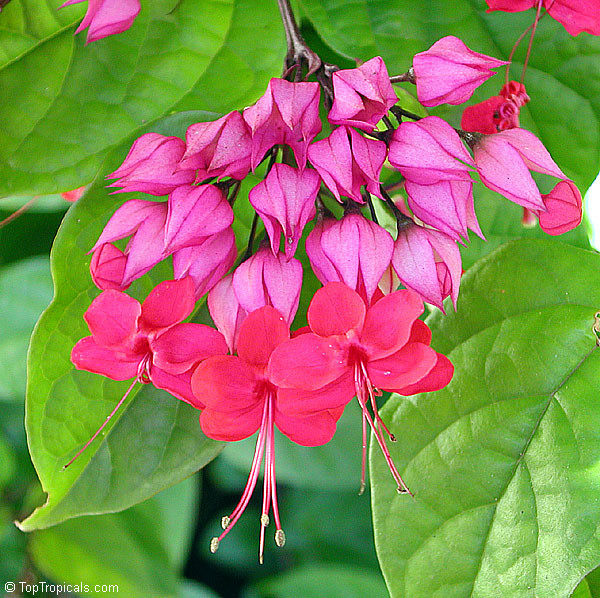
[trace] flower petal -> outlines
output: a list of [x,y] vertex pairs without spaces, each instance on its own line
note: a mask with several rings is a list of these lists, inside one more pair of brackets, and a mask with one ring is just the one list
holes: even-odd
[[244,411],[230,412],[223,412],[211,409],[205,409],[202,413],[200,419],[200,423],[202,430],[209,438],[222,441],[238,441],[248,437],[258,430],[261,423],[263,408],[263,404],[258,404]]
[[252,370],[243,360],[236,356],[223,355],[209,358],[201,362],[194,371],[191,382],[192,390],[198,401],[203,402],[208,408],[228,412],[236,413],[241,410],[253,408],[259,400],[256,395],[257,381]]
[[153,366],[151,370],[151,381],[155,387],[164,390],[168,392],[177,398],[191,405],[197,409],[204,409],[205,406],[194,394],[191,387],[191,378],[192,374],[191,370],[180,373],[176,375],[165,371],[157,367]]
[[293,388],[278,388],[277,405],[279,410],[286,415],[297,416],[317,413],[321,411],[342,408],[352,400],[356,393],[352,368],[348,368],[341,376],[321,388],[311,391]]
[[271,355],[268,368],[268,379],[278,387],[316,390],[335,380],[347,371],[346,361],[341,350],[328,341],[314,334],[308,333],[286,341],[278,346]]
[[114,290],[108,290],[103,292],[94,299],[85,313],[84,317],[95,340],[100,345],[114,348],[122,346],[135,335],[138,325],[138,319],[141,313],[141,306],[138,301],[124,293]]
[[454,367],[447,357],[438,353],[437,356],[437,361],[434,367],[429,373],[416,383],[401,388],[393,389],[393,392],[406,396],[424,392],[433,392],[445,387],[451,381],[454,371]]
[[188,276],[182,279],[164,281],[154,288],[143,303],[141,310],[140,327],[150,332],[170,327],[186,318],[193,311],[195,304],[195,287],[192,278]]
[[370,307],[366,314],[365,320],[361,335],[361,341],[370,349],[369,354],[372,359],[378,359],[392,354],[406,344],[410,336],[414,323],[423,312],[424,308],[422,300],[415,292],[408,290],[400,290],[386,296]]
[[274,308],[270,306],[266,306],[250,313],[241,325],[238,343],[238,355],[247,363],[260,368],[266,368],[273,350],[283,342],[289,338],[289,329],[282,315]]
[[293,417],[285,415],[276,409],[274,416],[275,423],[279,430],[291,440],[296,443],[303,446],[319,446],[328,443],[335,433],[337,421],[333,415],[327,411],[323,411],[317,414],[312,414],[306,417]]
[[357,293],[341,282],[330,282],[316,292],[310,304],[307,314],[308,322],[313,332],[322,337],[327,337],[335,335],[343,335],[352,330],[360,331],[365,318],[366,308],[364,301]]
[[72,351],[71,356],[71,360],[77,369],[91,372],[103,375],[114,380],[127,380],[137,376],[139,364],[141,358],[137,356],[123,356],[108,348],[98,345],[92,336],[88,336],[77,342]]
[[427,375],[434,367],[437,361],[437,353],[428,346],[420,343],[409,343],[395,353],[384,358],[368,362],[367,367],[370,380],[375,387],[385,390],[390,390],[404,387],[417,382]]
[[153,353],[153,364],[169,373],[177,375],[189,370],[194,364],[210,357],[218,355],[226,355],[228,351],[227,344],[222,334],[213,328],[206,325],[194,323],[180,323],[164,332],[156,339],[151,340],[151,346]]

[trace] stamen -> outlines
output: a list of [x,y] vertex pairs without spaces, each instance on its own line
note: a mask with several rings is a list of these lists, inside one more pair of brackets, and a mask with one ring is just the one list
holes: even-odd
[[275,542],[278,547],[282,547],[284,546],[286,541],[286,537],[284,531],[281,529],[277,529],[275,535]]
[[381,418],[376,404],[375,395],[372,385],[368,377],[366,369],[365,364],[361,362],[360,366],[363,374],[362,379],[368,391],[372,408],[377,424],[381,426],[387,434],[391,442],[396,442],[396,437],[390,431],[386,425]]
[[213,537],[210,542],[210,549],[211,553],[216,553],[219,547],[220,541],[218,537]]
[[[367,402],[364,393],[364,389],[368,380],[361,380],[360,373],[357,366],[355,369],[356,396],[359,403],[377,441],[392,475],[397,484],[397,489],[398,493],[407,493],[412,494],[403,480],[396,468],[393,462],[383,436],[373,420],[368,410]],[[361,385],[356,384],[360,379]]]
[[227,528],[229,525],[231,520],[229,516],[223,516],[221,520],[221,525],[223,529],[227,529]]
[[264,527],[268,527],[270,523],[270,519],[268,515],[263,513],[262,515],[261,513],[261,525]]
[[257,481],[263,456],[265,436],[265,427],[264,425],[268,406],[266,401],[263,411],[262,422],[257,441],[254,455],[248,480],[245,487],[239,502],[229,517],[222,518],[222,525],[224,520],[228,519],[228,524],[221,535],[211,540],[211,552],[214,552],[213,545],[217,547],[222,540],[233,528],[247,506],[249,502]]
[[86,449],[95,439],[106,426],[115,414],[126,399],[138,381],[138,379],[136,378],[119,401],[115,407],[108,416],[103,423],[81,449],[77,453],[67,464],[62,467],[63,471],[73,463]]
[[[365,413],[363,409],[362,416],[362,449],[361,472],[361,479],[359,492],[359,496],[363,495],[366,485],[366,463],[367,441],[367,421]],[[355,366],[354,374],[355,388],[357,393],[362,392],[362,382],[358,366]]]
[[269,513],[271,502],[271,487],[272,483],[271,468],[271,463],[274,452],[270,442],[273,426],[273,397],[271,393],[267,393],[266,399],[267,411],[266,420],[262,420],[266,430],[265,444],[266,444],[264,471],[263,496],[259,548],[259,561],[262,565],[263,561],[265,536],[265,529],[269,522]]
[[[281,525],[278,506],[277,491],[276,483],[275,464],[274,430],[273,419],[270,419],[270,426],[267,437],[267,441],[270,452],[269,471],[271,482],[271,497],[273,508],[273,513],[276,527],[279,531],[281,529]],[[272,395],[272,399],[274,402],[274,398]]]
[[535,20],[532,26],[531,34],[524,63],[521,77],[520,82],[523,83],[529,60],[531,52],[533,41],[536,31],[538,23],[540,19],[540,14],[542,6],[542,0],[538,0],[538,3]]

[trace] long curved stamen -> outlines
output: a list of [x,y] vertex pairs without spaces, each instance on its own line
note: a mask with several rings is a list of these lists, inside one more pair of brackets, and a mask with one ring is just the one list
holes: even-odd
[[394,434],[390,431],[384,422],[380,417],[378,408],[376,403],[375,394],[373,390],[373,386],[369,378],[367,373],[365,364],[361,362],[361,367],[363,380],[365,384],[369,395],[370,401],[375,418],[377,423],[385,432],[388,436],[391,442],[396,442],[396,438]]
[[536,31],[538,23],[540,19],[540,14],[542,6],[542,0],[538,0],[538,3],[535,20],[532,26],[531,34],[524,63],[521,77],[520,82],[523,83],[529,60],[531,52],[533,41]]
[[363,415],[367,420],[378,443],[392,475],[397,484],[397,491],[400,493],[407,493],[412,494],[400,475],[392,460],[383,435],[373,420],[368,410],[367,399],[365,396],[365,389],[367,386],[367,381],[363,379],[359,370],[359,366],[355,366],[355,371],[356,397],[363,411]]
[[222,521],[224,529],[220,536],[212,538],[210,545],[211,552],[216,552],[222,540],[236,524],[249,502],[257,481],[263,456],[267,429],[266,425],[268,414],[269,401],[265,401],[259,434],[257,440],[254,455],[248,480],[241,497],[237,505],[229,517],[224,517]]
[[264,477],[263,486],[263,497],[261,517],[260,539],[259,544],[259,563],[263,565],[265,531],[270,522],[269,519],[269,513],[271,502],[271,491],[272,487],[271,466],[273,451],[270,442],[272,433],[273,419],[272,394],[268,393],[266,399],[267,410],[266,427],[266,435],[265,442],[266,446],[265,457],[265,461],[263,473]]
[[138,381],[139,381],[137,376],[115,407],[107,417],[103,423],[86,443],[77,453],[67,464],[63,466],[63,471],[72,464],[87,448],[103,430],[115,414],[126,399]]
[[[270,452],[269,473],[271,480],[271,497],[272,501],[274,518],[276,527],[275,540],[278,547],[283,547],[285,543],[285,535],[282,528],[279,513],[277,495],[275,468],[275,457],[274,434],[274,418],[271,418],[267,439],[268,449]],[[272,405],[274,401],[274,397],[272,395]]]

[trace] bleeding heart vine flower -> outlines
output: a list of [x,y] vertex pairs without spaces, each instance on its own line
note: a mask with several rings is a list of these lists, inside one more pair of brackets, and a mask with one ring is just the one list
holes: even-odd
[[407,290],[397,291],[385,296],[369,307],[360,295],[342,283],[332,281],[316,292],[310,304],[307,315],[310,331],[282,343],[274,350],[269,363],[269,378],[280,388],[279,407],[283,413],[295,416],[327,410],[334,411],[344,407],[355,395],[363,411],[363,449],[361,489],[365,482],[367,422],[372,429],[400,493],[410,492],[391,459],[384,434],[395,440],[378,414],[376,399],[380,389],[401,394],[410,394],[443,388],[452,379],[453,367],[447,358],[430,348],[430,331],[418,318],[423,312],[423,303],[415,293]]
[[259,432],[248,481],[238,504],[232,513],[222,519],[223,533],[211,540],[211,551],[215,552],[223,539],[235,525],[248,505],[257,482],[261,466],[264,458],[264,482],[261,518],[259,559],[263,561],[265,529],[270,523],[269,514],[272,506],[276,529],[274,542],[281,547],[286,542],[279,515],[276,484],[274,444],[274,426],[292,441],[303,446],[317,446],[327,443],[334,434],[341,410],[330,411],[322,409],[297,415],[286,415],[279,409],[279,390],[269,367],[271,355],[278,345],[289,339],[289,328],[281,314],[271,306],[265,306],[249,314],[241,326],[237,345],[238,355],[224,355],[212,357],[200,363],[194,372],[191,383],[195,395],[202,398],[205,406],[200,418],[201,427],[206,435],[216,440],[237,441]]
[[227,353],[227,345],[223,336],[216,330],[206,325],[181,322],[191,314],[195,304],[194,284],[191,278],[187,277],[180,280],[162,282],[151,292],[142,304],[124,293],[114,290],[106,290],[96,297],[83,316],[92,334],[78,341],[71,352],[71,360],[77,369],[93,372],[120,381],[134,378],[131,385],[107,419],[86,444],[67,465],[73,462],[97,436],[128,396],[136,383],[150,383],[199,409],[204,408],[204,402],[192,392],[191,383],[192,370],[198,362],[211,356]]

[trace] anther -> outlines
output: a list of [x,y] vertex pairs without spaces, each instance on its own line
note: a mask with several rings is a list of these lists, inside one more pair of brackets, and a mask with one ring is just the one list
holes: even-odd
[[286,537],[284,532],[282,529],[278,529],[275,533],[275,542],[278,547],[282,547],[284,546],[286,541]]
[[261,524],[264,527],[268,527],[269,523],[270,523],[270,519],[268,515],[263,513],[260,518]]
[[221,520],[221,525],[224,530],[229,526],[231,520],[229,516],[223,516]]
[[210,542],[210,549],[211,553],[216,553],[219,547],[220,542],[218,538],[219,537],[213,537]]
[[366,487],[366,485],[364,481],[361,481],[360,489],[359,490],[358,494],[359,496],[363,495]]

